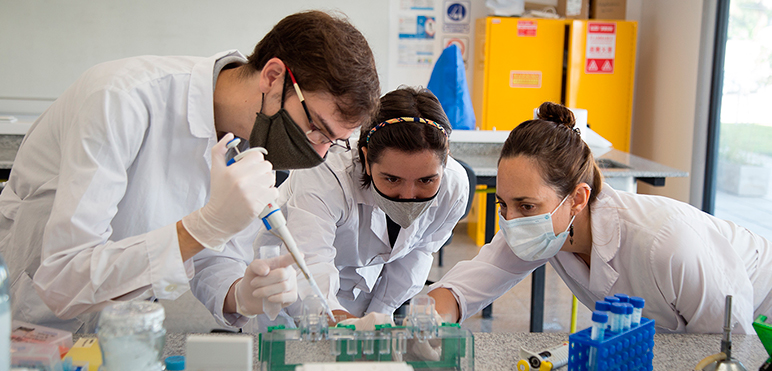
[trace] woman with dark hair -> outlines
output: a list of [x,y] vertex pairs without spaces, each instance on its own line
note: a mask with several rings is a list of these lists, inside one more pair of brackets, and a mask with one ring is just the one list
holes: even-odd
[[772,316],[772,246],[769,241],[731,222],[718,219],[682,202],[663,197],[617,191],[605,184],[591,152],[574,127],[574,116],[566,107],[548,102],[539,107],[538,119],[524,122],[513,130],[506,141],[499,159],[496,194],[500,208],[500,233],[471,261],[460,262],[435,285],[429,295],[435,298],[438,312],[458,321],[469,317],[507,291],[535,269],[549,261],[577,298],[590,309],[606,296],[623,293],[645,299],[644,317],[654,319],[659,332],[722,333],[725,295],[733,295],[732,321],[738,334],[752,332],[751,323],[758,314]]
[[[438,251],[450,236],[453,228],[465,211],[469,190],[467,174],[461,165],[449,156],[448,138],[451,127],[439,101],[426,89],[401,88],[384,95],[380,101],[380,109],[374,121],[363,126],[356,147],[358,152],[330,153],[323,165],[316,168],[293,171],[281,186],[279,202],[299,247],[333,312],[344,317],[360,317],[373,312],[367,320],[370,328],[374,322],[388,322],[395,309],[421,291],[432,265],[432,253]],[[298,278],[299,301],[279,314],[287,321],[301,312],[300,301],[312,291],[304,278]],[[254,246],[271,245],[279,242],[267,231],[261,231]],[[356,327],[369,326],[358,321]]]

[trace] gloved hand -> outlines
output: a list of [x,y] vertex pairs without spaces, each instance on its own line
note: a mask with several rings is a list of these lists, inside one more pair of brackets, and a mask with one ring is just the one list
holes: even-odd
[[275,180],[271,163],[265,160],[262,153],[255,151],[248,153],[240,160],[230,166],[226,166],[226,143],[235,137],[229,132],[212,148],[212,165],[210,177],[210,199],[204,207],[184,217],[181,222],[189,234],[204,247],[217,251],[222,251],[224,244],[253,221],[269,202],[273,202],[280,195],[274,186]]
[[[439,361],[442,353],[441,344],[442,344],[442,340],[438,338],[434,338],[423,340],[415,338],[408,340],[407,351],[408,359],[415,359],[423,361]],[[443,317],[435,310],[433,314],[436,325],[440,326],[444,321]],[[405,326],[408,327],[412,326],[410,317],[405,318]]]
[[297,280],[295,270],[290,266],[294,261],[291,255],[287,254],[266,260],[256,259],[248,266],[243,277],[235,286],[235,298],[237,313],[249,317],[263,313],[263,300],[273,303],[280,303],[281,307],[285,307],[297,301]]
[[360,318],[349,318],[339,322],[340,323],[346,325],[355,325],[356,331],[375,331],[375,325],[385,324],[388,323],[394,325],[393,321],[392,316],[384,313],[372,312]]

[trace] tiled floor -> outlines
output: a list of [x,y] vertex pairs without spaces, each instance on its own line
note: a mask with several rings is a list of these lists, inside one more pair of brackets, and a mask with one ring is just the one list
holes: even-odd
[[[529,332],[531,279],[528,277],[493,303],[493,319],[483,319],[479,313],[474,315],[464,322],[463,326],[474,332]],[[168,332],[207,332],[218,327],[211,314],[188,292],[176,301],[163,301],[167,314],[165,325]],[[544,332],[569,332],[572,294],[552,268],[548,264],[546,270],[544,328]],[[478,248],[466,234],[466,223],[460,223],[456,228],[452,243],[444,248],[444,267],[438,267],[436,257],[429,279],[436,281],[458,261],[471,259],[477,254]],[[577,330],[583,329],[590,326],[590,311],[579,302],[578,309]]]

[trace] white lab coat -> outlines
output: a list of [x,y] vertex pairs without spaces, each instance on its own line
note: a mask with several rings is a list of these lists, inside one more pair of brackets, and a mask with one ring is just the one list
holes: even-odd
[[[769,241],[733,223],[716,218],[687,204],[663,197],[640,195],[614,190],[605,183],[602,191],[591,208],[592,249],[591,268],[573,253],[561,252],[548,260],[577,298],[587,307],[594,308],[595,302],[615,293],[624,293],[646,299],[643,317],[654,319],[660,332],[722,333],[725,295],[733,295],[733,320],[736,333],[753,333],[751,323],[758,314],[772,315],[772,246]],[[477,312],[497,298],[546,261],[526,262],[517,258],[508,246],[502,234],[498,233],[473,260],[460,262],[431,288],[444,287],[450,289],[459,302],[462,320]]]
[[[438,251],[450,236],[454,227],[465,211],[469,189],[468,177],[463,167],[452,158],[448,158],[438,193],[428,210],[407,229],[401,229],[393,248],[389,244],[385,213],[376,206],[370,188],[362,189],[361,184],[362,165],[353,159],[355,151],[341,154],[329,153],[324,164],[312,169],[294,170],[280,188],[280,200],[288,225],[305,257],[309,267],[332,309],[345,310],[358,317],[370,312],[391,313],[405,301],[420,292],[425,283],[432,264],[432,253]],[[262,229],[255,242],[255,247],[278,242],[268,231]],[[298,292],[301,299],[312,291],[301,273],[298,277]],[[286,309],[290,316],[301,315],[301,304],[297,302]]]
[[[232,268],[212,276],[207,253],[199,254],[200,265],[182,261],[177,239],[176,222],[186,215],[203,206],[209,197],[210,151],[216,140],[213,111],[213,68],[217,60],[245,61],[236,50],[209,57],[137,57],[99,64],[85,72],[33,125],[20,146],[9,181],[0,195],[0,251],[9,264],[14,319],[52,326],[71,331],[91,331],[94,327],[95,312],[115,300],[154,297],[173,300],[187,291],[195,270],[198,281],[221,289],[243,275],[245,265],[242,257],[231,259]],[[222,322],[222,302],[225,292],[204,301],[211,310],[219,305],[219,318]]]

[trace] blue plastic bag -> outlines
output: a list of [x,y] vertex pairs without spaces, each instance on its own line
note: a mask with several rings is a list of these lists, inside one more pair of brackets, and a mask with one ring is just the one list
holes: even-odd
[[450,121],[452,129],[470,130],[474,130],[476,122],[467,83],[464,64],[460,49],[454,44],[447,47],[443,52],[437,61],[434,67],[427,87],[439,100]]

